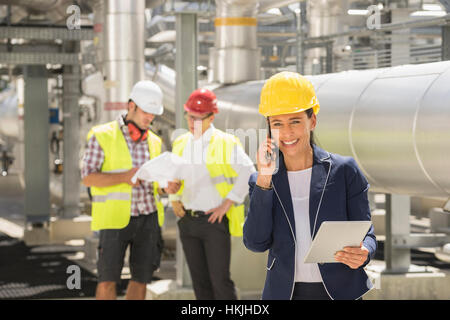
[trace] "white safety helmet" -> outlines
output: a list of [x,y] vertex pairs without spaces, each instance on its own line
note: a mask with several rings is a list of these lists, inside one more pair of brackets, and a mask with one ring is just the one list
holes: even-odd
[[138,82],[134,85],[130,94],[130,99],[140,108],[144,111],[152,114],[159,115],[163,114],[164,109],[163,106],[163,94],[159,86],[153,82],[148,80],[144,80]]

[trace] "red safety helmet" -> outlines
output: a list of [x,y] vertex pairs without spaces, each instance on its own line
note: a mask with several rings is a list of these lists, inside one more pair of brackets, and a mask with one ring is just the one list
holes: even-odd
[[198,89],[193,91],[184,105],[184,109],[189,112],[202,113],[218,113],[217,102],[217,98],[215,94],[211,91],[207,89]]

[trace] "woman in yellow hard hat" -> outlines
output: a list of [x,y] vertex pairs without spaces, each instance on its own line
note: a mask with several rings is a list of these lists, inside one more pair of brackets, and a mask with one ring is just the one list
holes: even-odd
[[260,99],[259,112],[267,118],[271,135],[259,148],[257,156],[258,172],[250,176],[250,204],[247,218],[244,225],[243,240],[246,247],[252,251],[261,252],[269,250],[266,280],[262,299],[358,299],[371,289],[372,285],[363,268],[374,256],[377,246],[372,226],[360,246],[344,248],[335,255],[336,263],[303,263],[304,259],[314,237],[323,221],[371,220],[371,216],[367,194],[369,185],[353,158],[330,153],[318,147],[314,142],[313,135],[320,106],[313,87],[309,80],[297,73],[291,72],[281,72],[270,78],[263,87]]

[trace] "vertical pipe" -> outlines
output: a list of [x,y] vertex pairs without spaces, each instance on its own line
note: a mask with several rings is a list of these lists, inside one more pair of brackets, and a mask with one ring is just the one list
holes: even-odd
[[102,123],[116,119],[118,115],[125,112],[127,108],[129,96],[133,85],[140,80],[144,80],[144,51],[145,17],[144,13],[145,9],[145,0],[124,1],[122,0],[105,0],[103,12],[104,12],[104,24],[102,30],[104,43],[102,48],[103,56],[103,61],[102,65],[105,82],[105,92],[106,96],[102,112]]
[[176,104],[175,102],[176,124],[176,128],[188,128],[184,116],[184,112],[183,105],[188,98],[192,91],[196,89],[198,85],[197,67],[198,61],[198,46],[197,37],[198,33],[197,18],[196,13],[178,13],[176,16],[176,57],[175,61],[176,75]]
[[210,49],[210,67],[213,71],[212,77],[214,81],[227,84],[260,79],[260,72],[261,50],[257,44],[257,18],[256,18],[258,3],[256,0],[216,0],[216,17],[214,21],[215,29],[215,46]]
[[[187,124],[184,118],[184,110],[183,105],[188,98],[192,91],[196,89],[198,85],[197,73],[198,53],[198,44],[197,40],[198,30],[197,18],[196,13],[176,13],[176,57],[175,61],[176,77],[176,101],[175,106],[176,128],[187,128]],[[176,254],[177,285],[184,287],[191,287],[192,283],[185,259],[179,235],[177,233]]]
[[50,217],[49,167],[49,119],[48,102],[47,71],[45,66],[26,66],[25,71],[24,109],[25,153],[25,208],[26,222],[33,224],[48,222]]
[[301,1],[299,4],[299,10],[296,14],[297,30],[297,45],[296,66],[297,73],[304,74],[305,71],[304,68],[304,57],[305,51],[304,44],[304,40],[307,33],[307,25],[306,16],[307,18],[306,9],[306,1]]

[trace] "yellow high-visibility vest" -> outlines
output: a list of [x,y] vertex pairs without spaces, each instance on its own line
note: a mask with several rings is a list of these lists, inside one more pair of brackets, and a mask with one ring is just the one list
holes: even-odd
[[[207,149],[206,166],[209,172],[211,179],[220,195],[224,199],[232,189],[238,175],[230,164],[232,151],[237,144],[242,147],[238,138],[222,131],[214,128],[212,136]],[[244,213],[244,204],[238,205],[233,204],[226,214],[229,224],[229,231],[232,236],[239,237],[243,235]],[[187,132],[176,139],[173,143],[172,152],[181,157],[185,148],[191,133]],[[181,195],[184,188],[184,182],[177,194]]]
[[[91,187],[92,200],[92,217],[91,230],[114,229],[121,229],[127,226],[130,220],[131,212],[131,208],[132,186],[126,183],[122,183],[117,185],[106,187]],[[113,121],[108,123],[93,127],[88,134],[88,141],[94,134],[104,153],[105,158],[100,172],[109,173],[125,172],[132,169],[132,159],[125,139],[117,121]],[[149,130],[147,139],[149,148],[150,158],[158,156],[161,152],[161,139]],[[153,184],[153,194],[157,208],[159,225],[162,226],[164,222],[164,207],[159,198],[158,190],[158,185],[155,181]]]

